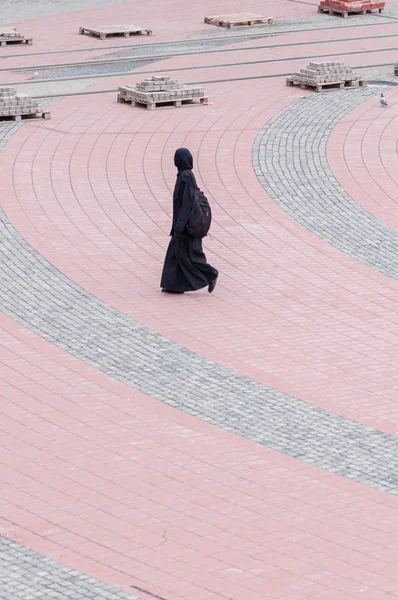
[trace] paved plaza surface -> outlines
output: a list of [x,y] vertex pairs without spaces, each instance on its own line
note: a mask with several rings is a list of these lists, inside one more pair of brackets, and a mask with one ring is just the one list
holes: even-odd
[[[45,100],[53,119],[0,124],[0,600],[121,600],[392,600],[398,597],[398,350],[397,81],[392,64],[398,60],[398,1],[390,0],[384,13],[342,18],[317,14],[317,0],[252,0],[244,9],[275,17],[275,25],[234,32],[203,24],[204,14],[240,12],[242,6],[236,0],[187,4],[177,0],[120,3],[116,0],[0,1],[1,24],[15,23],[35,44],[1,48],[0,63],[2,82],[14,82],[24,94],[82,94]],[[170,227],[174,150],[186,145],[194,155],[196,176],[211,202],[215,219],[205,245],[207,257],[221,272],[214,294],[203,291],[172,297],[160,293],[159,280]],[[162,70],[184,81],[204,81],[210,105],[151,111],[116,103],[116,92],[87,95],[85,91],[111,90]],[[368,87],[320,94],[285,86],[285,76],[314,61],[336,58],[357,69],[369,81]],[[78,34],[78,26],[131,22],[153,29],[154,36],[102,41]],[[84,66],[85,61],[106,56],[131,58],[131,62]],[[83,63],[47,70],[43,66],[76,61]],[[381,90],[389,101],[386,110],[378,104]]]

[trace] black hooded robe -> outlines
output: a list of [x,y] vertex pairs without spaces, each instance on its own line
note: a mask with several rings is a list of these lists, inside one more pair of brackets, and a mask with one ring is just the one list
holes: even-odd
[[190,151],[184,148],[179,148],[175,154],[174,161],[178,171],[173,197],[173,217],[171,233],[171,238],[166,255],[161,280],[161,288],[166,291],[180,293],[197,290],[208,286],[218,277],[218,271],[207,262],[202,247],[202,239],[190,236],[186,230],[194,199],[194,192],[196,184],[192,171],[193,165],[193,159]]

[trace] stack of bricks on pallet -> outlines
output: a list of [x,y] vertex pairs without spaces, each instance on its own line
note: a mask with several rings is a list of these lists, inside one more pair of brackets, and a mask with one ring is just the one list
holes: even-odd
[[49,113],[43,111],[43,110],[35,99],[29,98],[23,95],[17,95],[17,94],[14,88],[6,87],[0,87],[0,119],[6,117],[12,117],[16,120],[21,120],[22,116],[27,116],[31,115],[35,116],[44,115],[49,117]]
[[368,11],[377,10],[381,11],[385,6],[385,0],[358,0],[354,1],[350,0],[349,1],[341,0],[322,0],[318,8],[326,10],[329,9],[336,12],[351,13]]
[[171,102],[179,100],[187,100],[197,98],[202,98],[204,95],[204,89],[201,87],[189,87],[167,76],[153,76],[135,85],[128,85],[119,87],[119,92],[118,99],[124,101],[129,101],[147,105],[165,102]]
[[21,34],[13,27],[0,27],[0,45],[3,46],[10,42],[18,42],[31,43],[31,40],[25,39],[25,36]]
[[298,72],[292,75],[291,80],[295,83],[310,85],[328,84],[349,82],[359,80],[360,76],[354,73],[350,67],[345,66],[343,62],[310,62],[306,69],[302,69]]

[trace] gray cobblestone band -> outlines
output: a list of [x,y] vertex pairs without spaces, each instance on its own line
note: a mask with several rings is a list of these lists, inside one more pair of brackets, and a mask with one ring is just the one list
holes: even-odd
[[33,551],[6,537],[0,535],[0,600],[7,600],[140,600],[137,596],[91,577],[64,566]]
[[347,194],[335,177],[328,163],[326,152],[329,136],[342,117],[367,99],[380,94],[380,88],[368,88],[306,95],[282,110],[269,120],[257,137],[253,147],[253,165],[259,181],[270,196],[296,221],[327,242],[350,256],[391,277],[398,279],[398,231],[389,227],[359,205]]
[[107,374],[157,399],[208,422],[288,455],[330,471],[394,494],[398,494],[398,439],[386,433],[365,426],[294,398],[256,382],[205,358],[179,345],[111,308],[67,278],[24,241],[4,214],[0,212],[0,309],[10,316],[52,343]]

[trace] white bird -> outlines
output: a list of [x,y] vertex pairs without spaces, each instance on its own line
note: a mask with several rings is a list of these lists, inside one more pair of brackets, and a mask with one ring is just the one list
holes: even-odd
[[388,105],[387,99],[385,97],[383,93],[381,93],[380,100],[380,102],[382,106],[387,107]]

